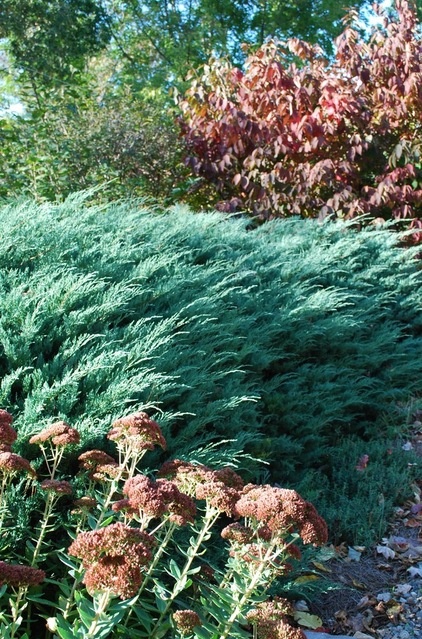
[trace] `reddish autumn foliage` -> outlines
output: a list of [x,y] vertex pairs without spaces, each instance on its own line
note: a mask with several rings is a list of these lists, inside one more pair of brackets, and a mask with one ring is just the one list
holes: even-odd
[[422,228],[422,173],[420,159],[420,128],[422,116],[422,42],[418,36],[418,24],[416,14],[406,0],[396,0],[396,16],[387,17],[375,6],[383,21],[366,41],[354,27],[356,16],[351,14],[347,17],[345,30],[336,41],[335,61],[328,62],[319,48],[293,38],[285,43],[269,41],[249,57],[243,71],[224,61],[215,60],[205,67],[202,77],[193,81],[180,104],[183,114],[181,125],[189,156],[187,161],[195,173],[214,183],[223,197],[220,208],[227,211],[246,210],[264,219],[298,214],[304,216],[333,215],[349,219],[365,213],[375,218],[409,220],[414,228]]

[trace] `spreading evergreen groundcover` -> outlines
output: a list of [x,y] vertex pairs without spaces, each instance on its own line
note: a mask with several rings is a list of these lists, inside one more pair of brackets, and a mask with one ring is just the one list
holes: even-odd
[[[167,443],[166,458],[187,456],[216,464],[235,460],[285,486],[295,487],[326,516],[333,537],[365,542],[381,533],[389,511],[409,485],[411,453],[402,451],[398,435],[405,432],[412,405],[421,390],[422,356],[421,269],[411,250],[397,246],[397,236],[389,230],[357,230],[350,226],[305,220],[276,220],[250,232],[245,221],[216,214],[198,214],[179,206],[163,213],[137,201],[100,207],[87,204],[83,195],[75,195],[59,205],[22,202],[5,205],[0,209],[0,405],[16,416],[15,424],[25,456],[37,456],[23,442],[53,420],[63,419],[82,433],[82,449],[100,444],[112,420],[136,410],[145,410],[161,424]],[[255,466],[235,452],[242,449],[269,462],[269,467]],[[365,469],[355,469],[362,454],[370,456]],[[236,441],[209,448],[212,443],[231,439]]]

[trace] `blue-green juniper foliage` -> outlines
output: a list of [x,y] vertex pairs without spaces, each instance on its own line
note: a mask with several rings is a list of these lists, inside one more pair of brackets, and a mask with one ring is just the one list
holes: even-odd
[[[355,514],[342,516],[338,508],[351,508],[354,498],[366,501],[365,486],[374,486],[371,533],[378,534],[379,520],[405,487],[409,459],[398,445],[390,455],[396,435],[407,426],[409,400],[421,391],[422,356],[421,269],[414,251],[400,247],[393,232],[306,220],[278,220],[249,231],[246,221],[217,214],[196,214],[182,206],[161,212],[139,201],[97,207],[88,203],[85,195],[73,195],[62,204],[10,203],[0,208],[0,406],[14,414],[23,454],[31,455],[23,441],[52,420],[63,419],[81,432],[83,448],[98,444],[114,419],[135,410],[146,410],[159,420],[168,443],[166,458],[188,456],[199,461],[227,464],[240,449],[269,462],[268,470],[271,480],[297,488],[327,516],[333,534],[344,535]],[[361,454],[371,455],[365,478],[355,468]],[[207,444],[230,439],[238,440],[207,451]]]

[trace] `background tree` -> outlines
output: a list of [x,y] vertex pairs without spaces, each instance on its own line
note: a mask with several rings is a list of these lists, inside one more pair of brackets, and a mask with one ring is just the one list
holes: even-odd
[[[287,0],[146,0],[107,0],[106,5],[110,19],[113,38],[112,45],[126,72],[125,79],[130,82],[153,83],[157,86],[172,84],[184,78],[188,70],[207,61],[210,55],[226,55],[237,64],[242,64],[245,58],[240,45],[245,42],[251,45],[261,45],[267,37],[285,38],[295,36],[326,47],[330,53],[333,48],[333,40],[342,30],[341,21],[345,13],[344,7],[333,0],[320,0],[313,2],[306,0],[295,2]],[[357,11],[371,6],[371,0],[355,0],[347,4]]]
[[110,38],[108,26],[108,16],[101,4],[93,0],[8,0],[0,0],[0,37],[7,39],[9,52],[18,71],[22,76],[22,80],[29,80],[36,91],[41,86],[59,85],[71,81],[76,72],[83,70],[87,59],[105,47]]
[[[209,188],[195,201],[191,192],[200,182],[188,176],[182,162],[182,151],[176,125],[172,88],[185,91],[188,71],[207,61],[210,55],[225,56],[234,64],[243,66],[246,55],[245,41],[253,50],[268,36],[299,36],[323,45],[329,50],[334,37],[341,29],[341,11],[332,0],[323,0],[311,6],[282,0],[83,0],[0,0],[0,35],[2,39],[1,80],[3,104],[12,96],[24,114],[12,118],[6,109],[0,110],[0,136],[1,142],[0,195],[28,193],[43,198],[61,197],[76,189],[107,182],[107,197],[145,194],[166,202],[177,197],[205,205],[210,201]],[[352,4],[358,12],[369,6],[368,0],[356,0]]]

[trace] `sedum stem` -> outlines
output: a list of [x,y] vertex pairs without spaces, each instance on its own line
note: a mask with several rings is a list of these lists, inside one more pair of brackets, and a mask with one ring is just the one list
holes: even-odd
[[221,512],[215,508],[209,507],[204,517],[204,523],[193,545],[190,546],[188,550],[188,558],[182,571],[180,577],[176,583],[164,609],[161,613],[154,627],[151,632],[151,639],[156,635],[161,623],[167,614],[174,600],[183,589],[179,586],[186,580],[189,571],[194,560],[197,556],[200,548],[207,534],[214,524]]
[[243,609],[250,599],[253,593],[258,585],[264,571],[267,567],[268,563],[272,556],[275,545],[275,544],[270,545],[260,563],[258,568],[251,578],[249,585],[236,605],[231,615],[223,627],[221,634],[219,635],[219,639],[227,639],[234,623]]
[[104,591],[99,597],[97,610],[94,618],[86,634],[84,639],[88,639],[92,637],[95,637],[95,633],[100,619],[100,616],[104,613],[107,608],[110,601],[110,591]]
[[9,630],[10,634],[9,635],[10,639],[14,639],[16,631],[17,631],[21,624],[22,618],[19,616],[27,604],[23,601],[27,591],[29,587],[23,586],[19,588],[15,601],[10,600],[12,616],[12,622],[11,626]]
[[55,493],[49,492],[47,496],[43,517],[41,522],[40,531],[38,537],[31,564],[31,566],[35,566],[38,558],[45,535],[47,530],[48,522],[50,518],[55,501]]

